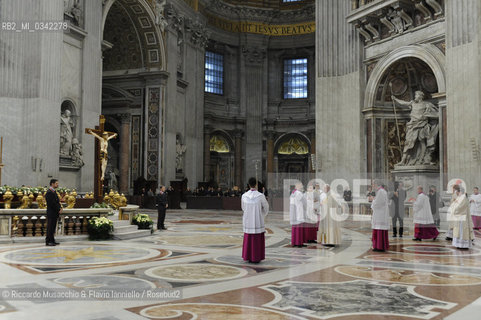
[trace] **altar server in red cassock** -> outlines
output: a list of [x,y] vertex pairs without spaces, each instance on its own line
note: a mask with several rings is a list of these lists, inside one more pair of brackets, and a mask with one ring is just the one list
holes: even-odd
[[242,197],[241,204],[243,212],[243,227],[244,235],[242,257],[244,260],[253,263],[257,263],[265,259],[265,224],[264,220],[269,210],[269,206],[264,194],[257,191],[257,182],[255,178],[250,178],[248,183],[249,183],[250,190],[243,194]]

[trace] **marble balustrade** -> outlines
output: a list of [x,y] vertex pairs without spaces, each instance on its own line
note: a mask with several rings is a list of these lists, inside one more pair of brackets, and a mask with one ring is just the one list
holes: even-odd
[[[41,237],[45,235],[47,224],[46,213],[46,209],[0,209],[0,236],[19,237]],[[87,225],[89,220],[95,217],[108,216],[110,209],[96,208],[90,208],[86,209],[64,209],[58,220],[57,235],[69,236],[76,235],[82,235],[87,234]]]

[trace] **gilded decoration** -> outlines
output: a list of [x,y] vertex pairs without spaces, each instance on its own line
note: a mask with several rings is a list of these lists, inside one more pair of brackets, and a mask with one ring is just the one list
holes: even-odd
[[223,19],[217,16],[209,14],[206,14],[208,19],[208,23],[213,26],[228,32],[245,33],[260,34],[270,36],[289,36],[307,34],[315,33],[316,26],[315,21],[306,22],[294,24],[280,24],[276,25],[250,21],[234,21]]
[[306,142],[305,142],[298,138],[292,138],[282,143],[279,148],[278,151],[279,154],[289,155],[293,154],[304,155],[309,153],[309,148]]
[[220,153],[228,153],[230,152],[230,148],[228,143],[227,142],[223,137],[218,135],[214,135],[210,140],[210,151],[212,151]]

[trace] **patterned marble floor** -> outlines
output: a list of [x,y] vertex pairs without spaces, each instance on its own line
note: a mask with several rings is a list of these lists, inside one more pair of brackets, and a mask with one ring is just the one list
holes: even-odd
[[[413,242],[410,237],[390,239],[391,245],[387,253],[378,253],[370,250],[369,223],[349,220],[343,224],[343,242],[341,246],[332,248],[315,244],[302,248],[290,248],[290,228],[281,213],[271,213],[266,222],[266,260],[258,264],[248,264],[241,259],[242,232],[241,213],[233,211],[169,210],[167,216],[167,231],[157,232],[148,237],[125,241],[106,241],[100,242],[74,241],[55,247],[46,247],[40,244],[13,244],[0,246],[0,319],[81,319],[94,320],[141,319],[337,319],[478,319],[481,312],[481,242],[478,237],[475,247],[468,251],[458,251],[445,240]],[[156,212],[148,212],[154,217]]]

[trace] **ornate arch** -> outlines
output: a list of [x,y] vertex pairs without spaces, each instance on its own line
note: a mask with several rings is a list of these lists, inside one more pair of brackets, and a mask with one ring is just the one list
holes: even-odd
[[305,143],[306,144],[308,149],[306,154],[310,153],[311,147],[311,142],[309,138],[305,135],[301,133],[294,132],[291,132],[283,134],[274,142],[274,153],[277,154],[279,153],[279,149],[284,143],[288,142],[293,139],[297,139]]
[[227,145],[229,149],[229,152],[227,153],[232,153],[234,149],[234,144],[232,139],[228,133],[226,131],[222,130],[218,129],[220,130],[214,130],[211,134],[211,141],[216,137],[220,137],[220,139],[223,139]]
[[366,87],[364,104],[363,108],[370,108],[374,106],[375,102],[376,90],[384,74],[391,66],[395,62],[404,58],[418,58],[427,64],[433,72],[437,82],[439,92],[446,92],[445,61],[445,56],[438,48],[430,44],[417,44],[399,48],[386,55],[378,62],[373,70]]
[[108,15],[114,4],[116,2],[124,8],[129,16],[137,31],[139,39],[141,42],[142,49],[148,51],[142,54],[145,60],[143,63],[144,67],[150,67],[157,65],[161,71],[166,71],[166,53],[163,33],[161,31],[158,25],[155,23],[156,17],[152,7],[149,3],[155,6],[155,1],[139,0],[107,0],[103,8],[101,27],[102,36],[102,40],[104,40],[105,25]]

